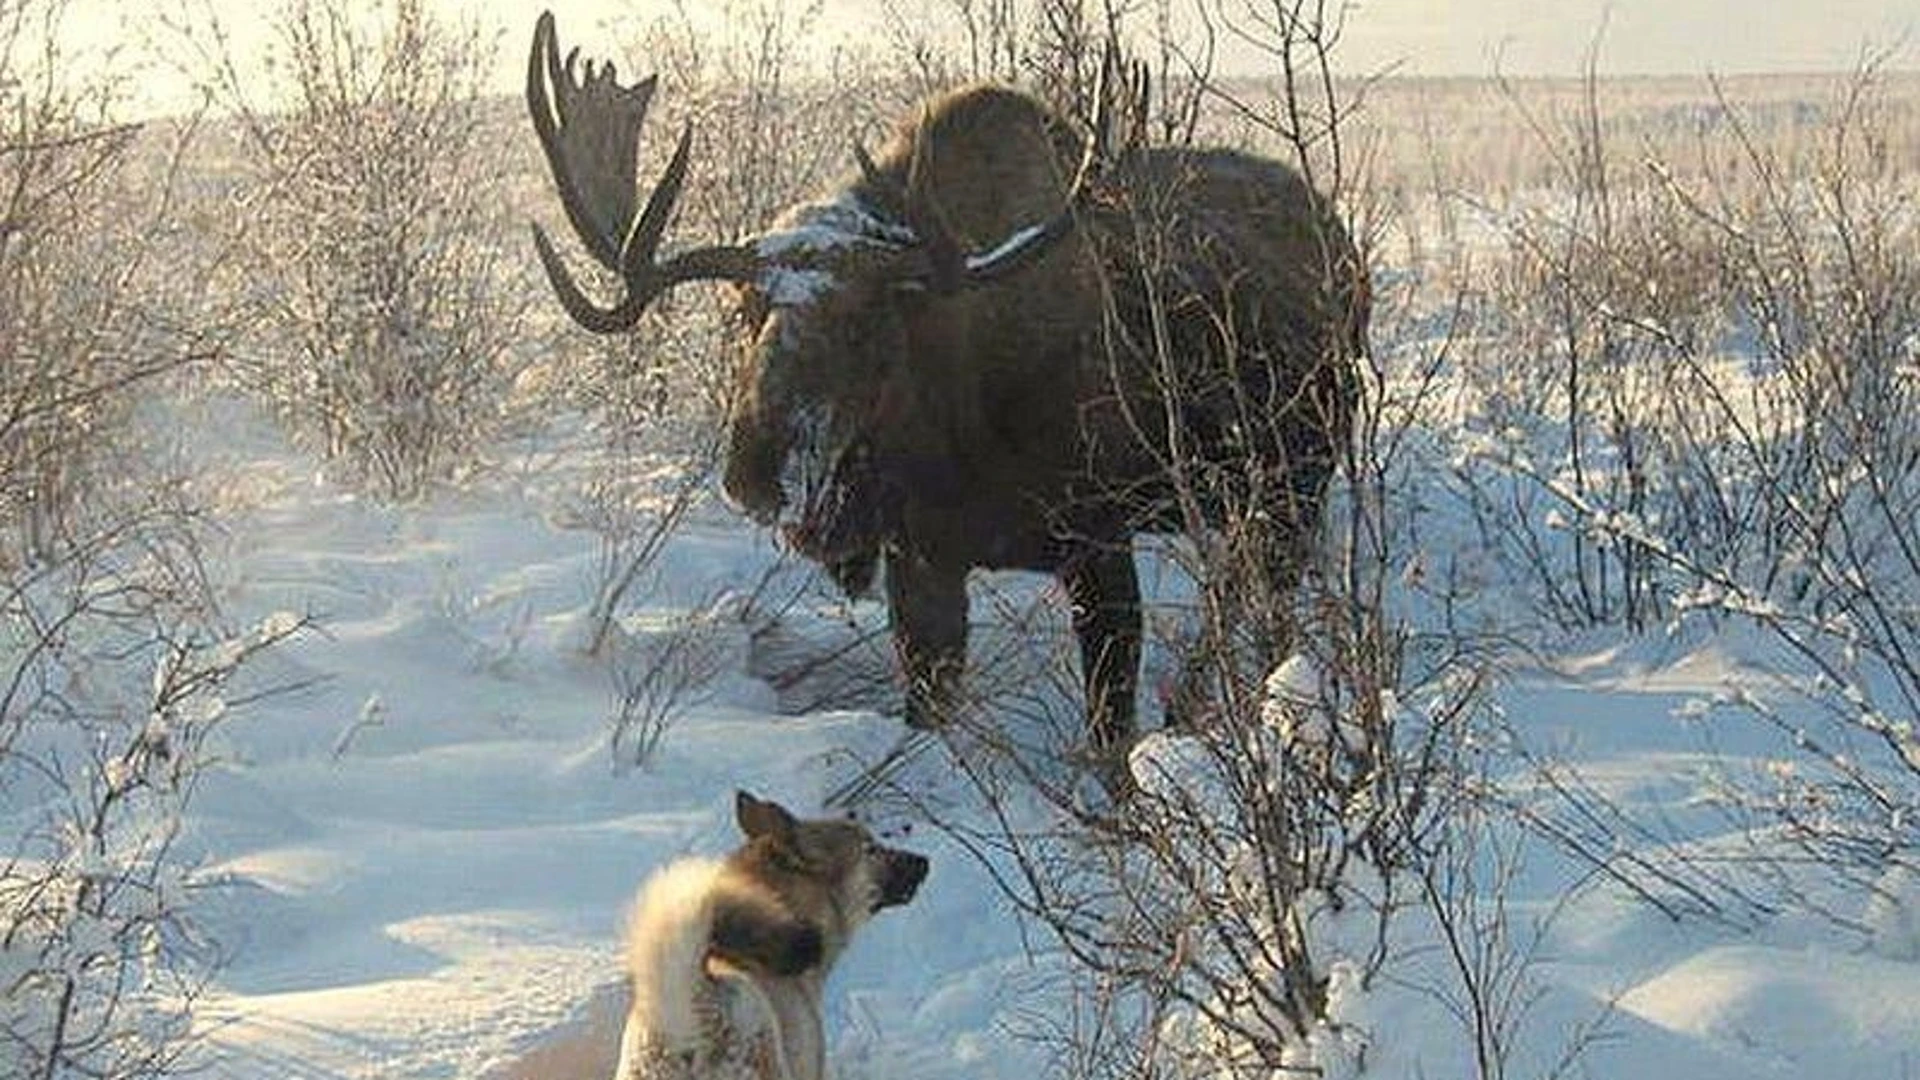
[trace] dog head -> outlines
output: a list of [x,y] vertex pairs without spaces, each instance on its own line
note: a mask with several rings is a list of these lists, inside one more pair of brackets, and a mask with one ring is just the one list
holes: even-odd
[[820,926],[841,941],[875,912],[911,901],[929,870],[928,860],[919,854],[884,846],[859,822],[843,819],[799,819],[777,803],[739,791],[736,796],[736,821],[747,842],[740,855],[760,878],[783,898],[796,916]]

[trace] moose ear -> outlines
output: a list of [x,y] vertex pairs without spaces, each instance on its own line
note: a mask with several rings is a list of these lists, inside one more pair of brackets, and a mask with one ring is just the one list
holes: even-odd
[[795,818],[784,808],[771,800],[762,800],[745,791],[736,791],[736,821],[743,835],[750,839],[756,839],[764,836],[773,838],[776,842],[784,844],[791,840],[796,824]]

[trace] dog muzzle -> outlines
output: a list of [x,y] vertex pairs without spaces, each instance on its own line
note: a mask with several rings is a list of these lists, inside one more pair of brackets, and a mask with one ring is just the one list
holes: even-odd
[[905,851],[889,851],[884,866],[878,897],[874,906],[875,912],[888,907],[902,905],[912,900],[919,886],[928,874],[930,864],[925,857]]

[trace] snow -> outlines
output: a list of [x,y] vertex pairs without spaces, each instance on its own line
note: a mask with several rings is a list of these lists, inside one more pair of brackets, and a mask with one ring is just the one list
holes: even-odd
[[784,212],[774,226],[753,241],[753,250],[767,263],[758,283],[768,303],[775,307],[809,307],[840,286],[834,267],[840,252],[849,248],[876,248],[880,250],[898,250],[916,242],[913,229],[885,220],[848,191],[830,200],[802,205]]
[[1730,944],[1701,950],[1621,995],[1619,1008],[1680,1035],[1746,1048],[1755,1055],[1806,1069],[1839,1059],[1853,1062],[1844,1075],[1896,1077],[1913,1066],[1913,1032],[1920,1029],[1920,999],[1915,999],[1912,965],[1871,956],[1854,956],[1821,949],[1792,949],[1750,944]]
[[768,266],[760,275],[758,284],[768,303],[777,308],[807,308],[838,287],[838,278],[830,271],[820,269],[796,268],[776,263]]
[[802,204],[786,211],[769,231],[755,241],[755,251],[765,258],[790,259],[834,251],[849,246],[895,248],[913,245],[918,240],[910,227],[884,219],[848,191],[830,200]]
[[839,287],[840,280],[834,269],[837,254],[848,248],[896,250],[918,242],[911,228],[881,218],[849,192],[830,200],[803,204],[786,211],[770,230],[754,241],[754,251],[767,263],[757,283],[773,307],[806,308]]
[[[243,612],[310,611],[323,628],[279,649],[265,678],[306,683],[306,689],[221,727],[223,766],[202,782],[184,838],[209,889],[196,918],[233,955],[202,1021],[218,1052],[211,1076],[475,1076],[506,1068],[591,1012],[618,980],[619,935],[631,895],[650,870],[686,852],[721,853],[732,844],[732,791],[742,786],[814,809],[837,778],[893,741],[898,721],[869,712],[783,717],[774,692],[739,669],[723,676],[710,701],[674,722],[655,761],[641,771],[617,767],[607,746],[612,693],[605,663],[578,656],[571,645],[594,592],[595,539],[558,526],[541,491],[507,490],[449,496],[429,507],[384,509],[336,490],[263,430],[221,451],[232,474],[251,478],[254,506],[234,523],[231,601]],[[957,1009],[955,987],[980,987],[982,969],[1018,953],[1003,934],[930,934],[933,918],[962,918],[989,887],[956,851],[934,852],[943,893],[875,922],[836,976],[838,1031],[859,1024],[866,1055],[891,1062],[904,1037],[917,1054],[948,1044],[994,1042],[988,1005]],[[629,639],[729,585],[749,591],[777,559],[763,534],[716,511],[686,529],[664,556],[659,586],[628,626]],[[942,936],[957,968],[931,961],[918,973],[888,970],[922,936]],[[941,1031],[914,1031],[920,1009],[943,999]]]
[[[624,1004],[620,937],[635,889],[669,860],[731,848],[733,791],[745,787],[807,813],[898,740],[898,694],[873,688],[887,674],[886,613],[875,603],[844,604],[758,530],[712,501],[676,532],[602,658],[578,650],[598,585],[599,539],[564,509],[585,464],[565,446],[534,445],[481,480],[417,506],[383,507],[335,486],[252,412],[231,404],[180,426],[197,434],[228,541],[216,569],[236,623],[282,632],[301,616],[316,625],[263,654],[249,684],[298,687],[257,706],[219,713],[209,699],[154,724],[211,725],[216,768],[199,782],[176,851],[192,871],[191,916],[229,958],[200,1014],[211,1078],[574,1080],[609,1076]],[[1865,889],[1805,866],[1789,884],[1829,914],[1738,899],[1767,896],[1766,837],[1744,830],[1724,805],[1720,777],[1785,767],[1790,729],[1733,718],[1749,702],[1791,718],[1806,708],[1773,673],[1793,670],[1774,642],[1733,631],[1559,636],[1490,688],[1513,744],[1490,751],[1491,778],[1518,804],[1603,850],[1615,867],[1657,870],[1641,894],[1539,834],[1490,833],[1488,848],[1512,844],[1510,876],[1457,898],[1460,916],[1518,951],[1500,982],[1509,1075],[1684,1080],[1905,1076],[1920,1068],[1920,879],[1900,866],[1868,875]],[[991,1079],[1048,1076],[1054,1048],[1037,1036],[1082,1022],[1056,942],[1004,898],[991,865],[955,837],[993,826],[935,742],[902,775],[923,806],[875,805],[872,825],[934,864],[917,900],[865,926],[827,985],[828,1054],[839,1078]],[[1390,962],[1371,983],[1358,978],[1366,934],[1321,911],[1308,920],[1327,945],[1330,1018],[1298,1052],[1326,1077],[1451,1080],[1482,1075],[1434,913],[1413,909],[1395,923]],[[695,613],[723,661],[714,681],[671,711],[655,757],[639,768],[616,758],[617,667],[649,655]],[[975,579],[974,677],[1072,650],[1059,589],[1034,575],[993,574]],[[1344,722],[1314,708],[1323,673],[1297,658],[1273,672],[1266,720],[1274,740],[1325,745]],[[1152,733],[1133,751],[1132,770],[1149,793],[1177,785],[1203,803],[1227,799],[1201,752],[1176,734]],[[1192,591],[1165,549],[1141,545],[1150,627],[1169,625]],[[1569,779],[1633,819],[1595,822],[1568,816],[1548,788]],[[1164,656],[1150,658],[1145,686],[1165,684]],[[1439,555],[1459,532],[1438,528],[1426,542]],[[1042,810],[1016,802],[1009,809],[1039,828]],[[927,827],[928,808],[962,829]],[[803,678],[767,681],[814,661]],[[994,722],[1032,724],[1025,709]]]
[[[674,718],[652,763],[620,767],[609,752],[610,685],[605,663],[577,655],[578,626],[594,594],[595,541],[548,509],[564,477],[519,474],[414,508],[382,508],[336,490],[258,426],[219,449],[227,476],[246,480],[252,507],[234,519],[231,600],[243,613],[309,612],[322,627],[271,654],[271,674],[306,686],[265,709],[221,720],[221,767],[201,785],[182,844],[198,861],[198,922],[232,956],[202,1014],[215,1077],[596,1077],[606,1075],[623,1007],[619,935],[634,888],[668,859],[730,848],[732,791],[747,787],[805,811],[896,739],[898,719],[864,707],[787,716],[777,693],[752,675],[758,645],[739,624],[718,684]],[[1920,1059],[1920,972],[1914,881],[1902,870],[1851,909],[1867,940],[1807,918],[1672,919],[1545,843],[1532,842],[1504,900],[1507,917],[1540,940],[1514,990],[1513,1075],[1543,1075],[1570,1054],[1575,1075],[1704,1080],[1803,1075],[1900,1076]],[[941,831],[922,827],[898,842],[929,854],[935,870],[915,904],[883,914],[864,930],[828,985],[829,1054],[840,1076],[1030,1077],[1046,1071],[1046,1047],[1021,1037],[1069,1008],[1051,939],[1011,911],[982,864]],[[1664,832],[1615,838],[1646,856],[1726,842],[1727,822],[1702,797],[1701,703],[1753,680],[1752,642],[1737,638],[1567,650],[1498,689],[1515,733],[1578,768],[1586,783],[1663,823]],[[1424,919],[1403,920],[1404,959],[1365,988],[1337,961],[1331,999],[1337,1023],[1314,1034],[1309,1052],[1329,1077],[1471,1077],[1476,1067]],[[716,507],[695,518],[667,548],[654,587],[616,640],[627,649],[722,589],[749,591],[781,562],[766,536]],[[835,652],[853,631],[878,633],[885,613],[805,589],[782,622],[783,647]],[[1274,674],[1275,725],[1311,723],[1284,706],[1310,699],[1317,674],[1298,662]],[[1166,782],[1184,766],[1178,737],[1152,736],[1135,754],[1143,782]],[[999,607],[1057,603],[1053,592],[1020,575],[995,575]],[[935,805],[960,806],[938,746],[914,775]],[[1721,735],[1716,751],[1763,758],[1768,748]],[[1021,632],[1066,635],[1062,618],[1039,618]],[[1149,590],[1181,591],[1155,562]],[[894,809],[876,823],[897,832],[912,816]]]

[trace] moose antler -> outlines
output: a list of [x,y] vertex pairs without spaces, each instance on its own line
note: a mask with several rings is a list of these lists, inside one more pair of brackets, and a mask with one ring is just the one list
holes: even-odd
[[[997,280],[1029,264],[1072,230],[1080,205],[1108,141],[1108,85],[1116,59],[1110,47],[1095,92],[1096,109],[1082,155],[1060,209],[1049,219],[1017,230],[983,251],[968,253],[952,233],[938,207],[929,186],[931,146],[928,139],[917,138],[909,164],[904,196],[908,223],[920,241],[902,266],[901,279],[940,292],[951,292]],[[864,149],[856,144],[856,155],[864,173],[878,175]]]
[[612,307],[600,307],[580,289],[541,226],[533,224],[536,249],[557,297],[573,320],[591,332],[614,333],[632,328],[649,302],[674,285],[698,279],[753,281],[763,272],[764,262],[752,249],[734,245],[707,246],[682,252],[664,263],[656,262],[658,247],[687,176],[693,131],[690,123],[683,131],[667,168],[636,214],[638,138],[657,82],[652,76],[622,87],[613,64],[587,61],[581,76],[577,48],[562,63],[551,12],[543,12],[537,21],[529,61],[526,95],[532,119],[571,226],[594,259],[623,279],[626,294]]

